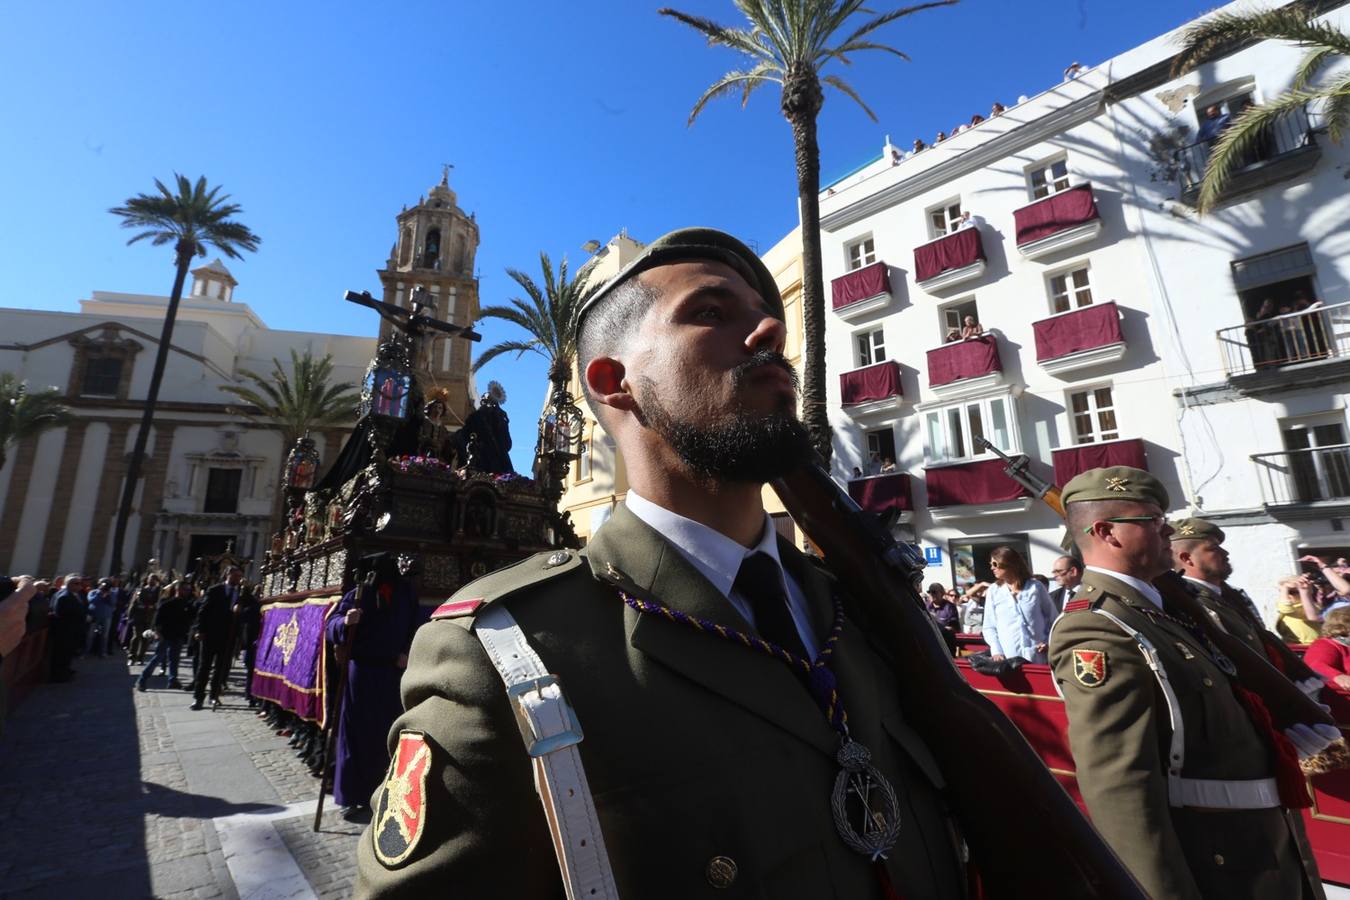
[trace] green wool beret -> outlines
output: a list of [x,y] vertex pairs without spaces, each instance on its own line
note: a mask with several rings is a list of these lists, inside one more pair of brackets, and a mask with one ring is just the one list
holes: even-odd
[[1114,466],[1088,470],[1077,475],[1066,484],[1061,493],[1061,501],[1066,504],[1077,501],[1121,500],[1154,503],[1164,510],[1168,508],[1170,501],[1166,490],[1160,481],[1145,470],[1127,466]]
[[647,244],[640,254],[603,285],[578,312],[578,322],[619,285],[645,271],[676,262],[705,259],[723,263],[734,269],[758,292],[778,318],[785,319],[781,295],[771,273],[757,255],[743,243],[729,234],[710,228],[694,227],[672,231]]
[[1175,541],[1211,539],[1218,543],[1222,543],[1225,538],[1224,532],[1217,525],[1204,519],[1193,517],[1189,517],[1170,522],[1173,532],[1170,539]]

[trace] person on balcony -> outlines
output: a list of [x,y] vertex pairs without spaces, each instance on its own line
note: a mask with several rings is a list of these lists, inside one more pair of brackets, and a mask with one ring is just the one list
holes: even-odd
[[889,457],[885,457],[882,462],[880,469],[880,474],[891,474],[896,472],[896,466],[893,459]]
[[956,342],[961,340],[961,332],[957,329],[953,328],[948,331],[945,337],[945,342],[948,343]]
[[1012,657],[1020,657],[1031,663],[1046,663],[1049,630],[1057,614],[1045,586],[1033,578],[1026,562],[1019,552],[1009,547],[999,547],[992,552],[990,564],[997,582],[988,589],[983,627],[983,634],[990,649],[990,660],[997,661]]
[[972,314],[964,317],[963,324],[960,334],[960,338],[964,340],[981,337],[984,333],[984,329]]
[[1218,104],[1211,104],[1204,111],[1204,117],[1200,122],[1197,136],[1199,141],[1203,142],[1207,145],[1212,145],[1229,125],[1231,120],[1229,115],[1223,111]]
[[980,217],[974,216],[968,210],[963,212],[955,230],[958,231],[974,228],[978,228],[982,221]]

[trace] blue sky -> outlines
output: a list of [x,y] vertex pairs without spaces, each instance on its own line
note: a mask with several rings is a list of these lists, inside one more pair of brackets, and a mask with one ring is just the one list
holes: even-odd
[[[704,87],[739,62],[730,51],[709,49],[696,34],[637,0],[517,3],[337,2],[201,4],[140,0],[121,4],[50,1],[9,5],[0,39],[0,77],[5,125],[0,150],[0,306],[71,310],[94,290],[167,294],[172,278],[171,250],[131,246],[107,209],[178,171],[223,185],[244,208],[242,219],[264,239],[259,253],[229,264],[240,284],[236,294],[273,327],[373,335],[375,316],[340,300],[345,289],[380,291],[376,273],[395,238],[394,215],[439,180],[441,162],[456,164],[450,180],[463,208],[476,214],[483,236],[477,259],[484,305],[515,296],[505,266],[537,271],[539,250],[581,264],[587,239],[606,240],[623,228],[640,241],[690,223],[722,227],[767,250],[796,224],[795,183],[790,134],[772,87],[756,93],[745,111],[732,98],[716,101],[687,129],[686,116]],[[936,132],[1055,84],[1068,62],[1097,63],[1156,36],[1214,6],[1197,0],[970,0],[893,23],[878,38],[911,54],[909,64],[884,54],[861,55],[845,75],[879,115],[877,124],[841,94],[831,94],[819,121],[823,180],[842,174],[879,152],[886,133],[901,145]],[[491,363],[479,377],[500,379],[509,392],[517,468],[527,471],[545,376],[542,358]],[[731,0],[684,0],[677,8],[734,24]],[[484,346],[514,334],[512,325],[484,322]]]

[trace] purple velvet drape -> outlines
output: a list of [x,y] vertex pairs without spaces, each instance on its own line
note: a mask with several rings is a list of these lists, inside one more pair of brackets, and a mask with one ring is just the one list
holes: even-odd
[[897,473],[852,480],[848,484],[849,495],[861,508],[869,512],[878,513],[892,509],[910,512],[913,508],[910,475]]
[[1037,360],[1055,359],[1075,352],[1104,346],[1122,341],[1118,309],[1114,302],[1092,304],[1077,310],[1033,323]]
[[995,459],[978,461],[958,465],[927,469],[925,473],[928,506],[933,507],[1008,502],[1028,495],[1027,490],[1004,474],[1002,460]]
[[921,282],[937,276],[946,271],[966,267],[986,258],[983,249],[979,229],[972,227],[966,228],[915,248],[914,253],[916,281]]
[[1099,443],[1087,444],[1053,450],[1052,455],[1055,483],[1062,487],[1075,476],[1090,469],[1113,466],[1128,466],[1148,470],[1144,445],[1142,439],[1128,439]]
[[880,261],[834,279],[831,283],[832,295],[832,308],[837,310],[852,303],[889,293],[888,268],[884,262]]
[[939,386],[963,379],[1000,371],[1001,365],[996,340],[991,334],[951,343],[927,352],[928,373],[930,386]]
[[867,402],[900,396],[902,391],[899,367],[897,362],[888,360],[874,365],[840,374],[842,404],[847,405]]
[[1087,223],[1099,217],[1091,186],[1087,184],[1069,188],[1014,211],[1016,242],[1019,246],[1044,238],[1066,229]]

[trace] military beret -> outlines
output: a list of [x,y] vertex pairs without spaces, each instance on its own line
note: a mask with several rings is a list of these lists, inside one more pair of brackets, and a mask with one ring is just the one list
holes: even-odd
[[772,275],[758,256],[743,243],[729,234],[710,228],[693,227],[676,230],[662,236],[646,245],[642,252],[625,266],[592,295],[578,312],[578,322],[619,285],[647,270],[680,261],[709,260],[724,263],[737,271],[761,296],[778,318],[785,318],[781,296]]
[[1061,501],[1066,504],[1077,501],[1123,500],[1158,504],[1161,509],[1166,510],[1170,501],[1166,490],[1159,480],[1144,470],[1127,466],[1113,466],[1087,470],[1074,477],[1064,487],[1061,493]]
[[1222,543],[1225,538],[1224,532],[1217,525],[1204,519],[1193,517],[1189,517],[1170,522],[1173,532],[1170,539],[1175,541],[1211,539],[1218,543]]

